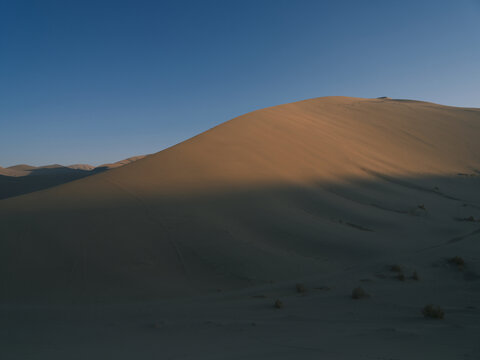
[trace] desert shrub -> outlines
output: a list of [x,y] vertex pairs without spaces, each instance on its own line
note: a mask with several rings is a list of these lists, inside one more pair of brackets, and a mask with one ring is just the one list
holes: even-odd
[[404,274],[403,273],[399,273],[397,276],[397,279],[401,281],[405,281],[406,279]]
[[419,206],[418,204],[418,208],[424,210],[426,210],[426,208],[424,204],[420,204]]
[[302,284],[298,283],[297,285],[296,283],[296,291],[299,293],[305,293],[306,291],[306,287]]
[[392,265],[391,264],[390,271],[395,272],[402,272],[402,267],[400,265],[396,264]]
[[418,275],[417,271],[414,271],[412,275],[412,279],[416,281],[419,281],[420,279],[419,275]]
[[369,296],[369,295],[363,288],[359,287],[353,289],[352,294],[353,295],[351,295],[353,299],[357,299],[368,298]]
[[282,309],[284,307],[284,303],[281,300],[277,299],[274,304],[274,307],[278,309]]
[[461,267],[465,265],[465,263],[464,259],[458,256],[452,257],[454,258],[449,259],[449,263],[450,263],[459,267]]
[[431,304],[428,304],[423,308],[422,313],[426,318],[443,319],[445,314],[444,315],[444,310],[438,306],[435,306]]

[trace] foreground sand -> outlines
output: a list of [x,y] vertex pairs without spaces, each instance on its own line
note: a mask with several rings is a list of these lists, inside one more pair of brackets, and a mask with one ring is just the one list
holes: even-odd
[[[126,359],[138,354],[143,358],[291,358],[295,357],[349,359],[472,359],[480,356],[475,340],[479,331],[480,273],[479,256],[480,222],[465,219],[480,220],[480,110],[403,100],[332,97],[315,99],[261,110],[234,119],[174,147],[113,170],[39,192],[0,201],[0,265],[2,285],[3,351],[11,358],[62,358],[74,348],[78,358],[105,358],[106,354]],[[427,303],[439,304],[447,311],[445,320],[425,320],[419,311]],[[388,266],[399,262],[408,278],[416,270],[421,280],[400,281]],[[351,300],[351,289],[360,285],[372,295],[369,299]],[[447,263],[456,254],[466,260],[462,269]],[[294,283],[303,282],[309,290],[303,297],[295,293]],[[284,300],[285,309],[271,308],[276,298]]]
[[[213,295],[127,304],[89,304],[62,306],[3,306],[1,310],[0,345],[2,359],[241,359],[448,359],[477,359],[480,355],[478,336],[480,329],[480,294],[478,282],[469,281],[456,269],[434,261],[429,257],[442,258],[441,251],[426,257],[420,254],[409,259],[408,264],[418,270],[421,280],[401,282],[383,265],[345,271],[306,281],[307,291],[304,295],[297,294],[293,282],[270,285],[242,291],[222,292]],[[444,320],[424,319],[419,310],[429,301],[441,304],[447,314]],[[352,288],[360,284],[372,295],[369,299],[354,300],[349,297]],[[271,305],[279,297],[285,304],[284,309],[276,309]],[[464,250],[455,246],[452,250],[460,252]]]

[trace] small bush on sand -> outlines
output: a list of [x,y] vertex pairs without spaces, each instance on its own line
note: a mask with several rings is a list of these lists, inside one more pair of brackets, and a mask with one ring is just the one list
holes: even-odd
[[419,281],[420,279],[419,275],[418,275],[417,271],[414,271],[412,275],[412,279],[416,281]]
[[390,271],[395,272],[400,272],[398,273],[402,272],[402,267],[400,265],[396,264],[392,265],[391,264]]
[[426,318],[443,319],[445,314],[444,313],[443,308],[442,310],[439,306],[435,306],[431,304],[428,304],[423,308],[422,313]]
[[449,259],[449,263],[450,263],[459,267],[461,267],[465,265],[465,263],[464,259],[458,256],[452,257],[454,258]]
[[399,273],[397,276],[397,279],[400,281],[405,281],[406,279],[404,274],[403,273]]
[[284,306],[283,302],[281,300],[277,299],[274,304],[274,307],[278,309],[282,309]]
[[300,284],[296,284],[296,289],[297,293],[305,293],[306,291],[306,287],[302,284],[298,283]]
[[424,204],[420,204],[419,206],[418,204],[418,208],[424,210],[426,210],[426,208]]
[[369,295],[363,288],[359,287],[353,289],[352,294],[353,295],[351,295],[353,299],[357,299],[368,298],[369,296]]

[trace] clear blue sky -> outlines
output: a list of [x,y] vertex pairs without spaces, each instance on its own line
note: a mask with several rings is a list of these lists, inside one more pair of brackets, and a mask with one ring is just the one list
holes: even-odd
[[139,154],[156,152],[231,118],[256,109],[313,97],[335,95],[366,97],[385,96],[426,100],[450,105],[480,107],[480,0],[430,1],[391,1],[225,0],[221,1],[71,0],[0,0],[0,167],[26,162],[35,165],[84,163],[99,164]]

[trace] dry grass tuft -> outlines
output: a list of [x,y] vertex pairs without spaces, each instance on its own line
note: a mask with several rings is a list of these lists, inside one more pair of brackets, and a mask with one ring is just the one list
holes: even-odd
[[274,304],[274,307],[278,309],[282,309],[284,307],[284,303],[281,300],[277,299]]
[[465,263],[464,259],[458,256],[452,257],[454,258],[449,259],[449,263],[455,265],[459,267],[463,267],[465,264]]
[[401,265],[395,264],[393,265],[391,265],[390,270],[390,271],[395,272],[400,272],[398,273],[402,272],[402,268]]
[[305,293],[307,291],[305,286],[302,284],[298,283],[297,285],[296,283],[296,289],[297,293]]
[[418,275],[417,271],[414,271],[411,278],[416,281],[419,281],[420,279],[419,275]]
[[351,295],[353,299],[358,299],[367,298],[371,296],[363,289],[364,288],[358,287],[354,289],[353,288],[352,294],[353,295]]
[[426,318],[441,319],[443,319],[445,315],[444,311],[439,306],[435,306],[431,304],[428,304],[423,308],[422,313]]

